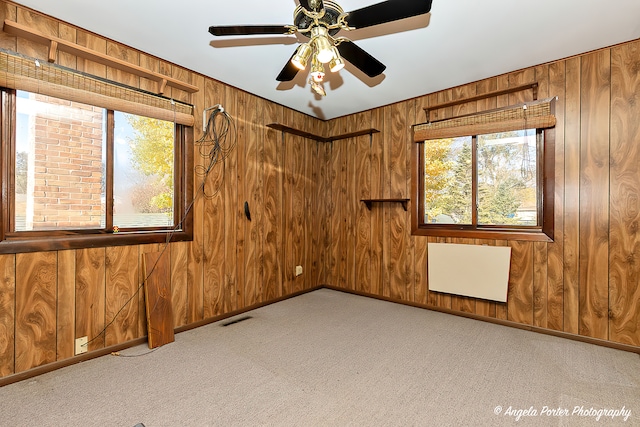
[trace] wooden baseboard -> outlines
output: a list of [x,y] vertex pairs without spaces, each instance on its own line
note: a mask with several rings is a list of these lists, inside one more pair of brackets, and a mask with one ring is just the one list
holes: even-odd
[[[640,354],[640,346],[636,346],[593,338],[565,332],[552,330],[525,324],[482,316],[472,313],[461,312],[435,306],[392,298],[338,287],[330,285],[321,285],[256,304],[224,314],[175,328],[175,333],[183,332],[213,323],[242,314],[246,312],[323,288],[376,299],[380,300],[444,313],[473,319],[534,332],[568,339],[611,348],[624,351]],[[44,374],[71,365],[107,355],[147,342],[147,336],[139,338],[72,357],[44,365],[25,371],[0,378],[0,387]]]
[[342,288],[330,285],[322,285],[323,288],[376,299],[400,304],[444,313],[473,319],[515,328],[568,339],[634,353],[640,354],[640,346],[637,346],[609,341],[565,332],[548,329],[536,326],[523,324],[511,321],[482,316],[477,314],[457,311],[431,305],[402,300],[354,290]]
[[[40,366],[21,372],[0,378],[0,387],[34,377],[65,367],[120,351],[147,342],[147,336],[143,336],[129,341],[89,352]],[[320,289],[323,286],[318,286],[307,289],[253,305],[221,315],[210,318],[174,329],[175,333],[182,332],[222,320],[262,307]]]
[[14,374],[0,378],[0,387],[37,376],[65,367],[120,351],[147,342],[147,336],[138,338],[122,343],[74,356],[73,357],[57,361]]

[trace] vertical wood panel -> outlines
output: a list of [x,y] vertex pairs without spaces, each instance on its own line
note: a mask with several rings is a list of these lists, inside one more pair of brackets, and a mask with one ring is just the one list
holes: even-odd
[[[389,217],[385,222],[388,226],[386,233],[389,237],[386,264],[389,270],[389,297],[405,300],[412,300],[413,296],[409,288],[411,279],[408,274],[410,256],[408,246],[406,213],[401,205],[396,203],[381,205]],[[409,108],[409,102],[401,102],[387,107],[385,117],[385,133],[387,137],[385,145],[389,145],[389,195],[393,198],[407,197],[408,193],[407,182],[407,139],[408,119],[412,118]]]
[[251,213],[254,226],[251,230],[251,239],[254,250],[255,273],[253,277],[249,279],[255,281],[255,299],[248,303],[252,304],[264,301],[264,193],[263,189],[264,185],[264,139],[261,132],[263,120],[263,109],[261,108],[261,99],[252,96],[251,103],[255,113],[252,124],[252,137],[255,142],[255,161],[256,177],[251,189],[251,198],[254,208]]
[[[304,210],[305,202],[305,168],[306,164],[304,160],[307,147],[313,142],[301,137],[294,136],[287,138],[285,170],[289,172],[289,178],[288,183],[290,191],[290,206],[287,213],[290,222],[287,230],[289,238],[285,251],[287,255],[288,264],[285,270],[285,276],[290,278],[288,293],[300,291],[305,288],[306,275],[295,277],[295,266],[304,265],[304,260],[306,256],[305,249],[305,214]],[[302,114],[294,113],[293,118],[294,127],[304,129]]]
[[[87,348],[89,351],[104,347],[104,336],[103,329],[105,325],[105,248],[94,248],[91,249],[76,250],[76,309],[75,332],[76,338],[87,336],[90,341]],[[132,304],[136,303],[135,299]]]
[[[318,204],[318,197],[320,189],[319,183],[321,162],[320,151],[320,147],[323,143],[316,141],[308,140],[306,144],[303,160],[305,165],[304,185],[305,183],[303,212],[304,224],[304,234],[305,256],[302,264],[305,283],[305,289],[319,285],[318,276],[320,270],[319,266],[321,253],[319,245],[321,237],[321,218],[317,215],[323,215]],[[323,134],[323,124],[315,118],[306,116],[307,126],[311,129],[314,134]]]
[[[7,18],[8,19],[15,22],[17,15],[17,9],[16,5],[3,2],[0,5],[0,22],[4,22]],[[0,32],[0,48],[7,49],[13,51],[17,51],[17,37],[9,35],[1,31]]]
[[[548,320],[547,306],[548,296],[548,246],[546,242],[535,242],[533,246],[533,325],[546,328]],[[549,89],[549,65],[542,65],[534,68],[534,79],[538,84],[538,99],[550,98]]]
[[610,50],[602,50],[582,57],[581,78],[581,154],[580,195],[580,293],[579,334],[602,339],[608,339],[608,284],[609,180],[609,116],[610,94]]
[[[205,317],[204,287],[204,275],[206,258],[204,251],[212,247],[204,244],[207,216],[204,211],[210,192],[209,183],[204,183],[203,169],[204,165],[208,165],[204,147],[197,141],[194,145],[194,156],[193,160],[195,171],[193,178],[193,204],[192,208],[193,222],[193,240],[187,248],[187,252],[184,256],[178,246],[171,247],[172,266],[171,273],[178,281],[175,285],[172,280],[172,295],[176,303],[185,297],[184,307],[174,305],[174,322],[178,323],[183,321],[188,322],[201,320]],[[192,100],[194,106],[194,111],[199,112],[208,107],[207,103],[210,93],[203,77],[196,76],[193,81],[202,89],[193,95]],[[203,137],[202,114],[195,114],[194,139],[200,141]],[[182,262],[186,262],[184,271],[176,269],[178,263]],[[158,68],[160,64],[149,64]]]
[[251,126],[250,121],[251,114],[248,102],[249,94],[242,91],[236,91],[237,143],[237,169],[236,182],[237,200],[235,208],[236,222],[236,258],[234,262],[236,266],[236,308],[240,309],[245,306],[245,299],[246,289],[245,274],[248,267],[245,262],[246,240],[247,234],[246,230],[250,225],[244,214],[243,204],[247,200],[246,191],[246,181],[252,178],[248,176],[247,165],[247,152],[250,141]]
[[[198,301],[202,300],[204,318],[209,318],[224,313],[226,281],[225,275],[226,263],[221,261],[226,259],[225,245],[226,221],[225,201],[226,193],[224,189],[226,175],[225,172],[226,162],[221,158],[216,161],[206,178],[202,173],[196,173],[196,189],[203,185],[201,194],[194,208],[203,209],[202,228],[200,238],[195,234],[189,261],[199,266],[201,264],[202,271],[195,269],[195,277],[189,281],[189,316],[188,321],[192,322],[199,317],[198,306]],[[224,85],[211,80],[206,80],[204,88],[204,95],[203,108],[208,108],[220,103],[227,110],[231,107],[226,104]],[[197,146],[196,163],[207,169],[214,159],[211,150],[214,144],[210,132],[206,139]],[[232,110],[230,114],[237,114]],[[215,123],[220,123],[218,118]],[[234,267],[230,264],[229,269]],[[225,143],[230,144],[231,140]]]
[[[149,55],[143,53],[139,53],[139,65],[144,68],[151,71],[155,72],[159,72],[159,63],[158,59]],[[140,77],[140,88],[147,91],[157,93],[158,89],[158,82],[142,77]],[[196,123],[199,123],[199,119],[196,114]],[[198,94],[194,94],[194,96],[198,97]],[[198,102],[193,102],[195,106]]]
[[71,250],[65,250],[63,251],[58,251],[57,270],[57,317],[56,321],[57,337],[57,351],[56,360],[62,360],[74,356],[75,346],[75,275],[76,268],[75,266],[76,256],[75,251]]
[[[225,249],[224,260],[225,267],[224,276],[224,286],[222,294],[223,299],[222,304],[223,312],[228,312],[236,309],[237,301],[237,253],[238,245],[236,239],[237,221],[239,209],[238,196],[238,173],[237,162],[238,154],[241,150],[240,146],[241,142],[238,137],[238,144],[235,150],[230,153],[224,160],[224,184],[222,188],[224,192],[224,222],[223,226],[224,234],[224,245]],[[225,99],[227,106],[225,107],[230,114],[238,120],[237,90],[233,88],[225,87]]]
[[171,258],[170,268],[171,274],[170,285],[171,283],[171,299],[173,311],[174,327],[182,326],[188,324],[188,268],[189,242],[176,242],[171,244],[170,250]]
[[609,340],[640,346],[640,274],[640,198],[638,194],[640,187],[640,124],[640,41],[612,48],[611,55],[611,134],[610,157],[611,197],[610,201],[609,304],[610,317],[609,324]]
[[343,146],[338,140],[331,143],[331,209],[330,213],[332,232],[332,242],[329,260],[330,266],[330,281],[337,286],[344,286],[344,282],[340,274],[341,264],[341,246],[344,242],[343,241],[342,210],[343,206],[342,199],[342,191],[341,180],[343,176],[342,168]]
[[[282,235],[284,231],[281,226],[283,180],[282,167],[282,133],[273,129],[263,127],[264,137],[264,193],[263,197],[264,209],[264,282],[263,286],[265,299],[269,300],[282,295],[282,270],[280,253],[282,245]],[[260,109],[264,112],[264,123],[282,123],[282,108],[271,103],[260,102]]]
[[549,96],[557,96],[556,109],[556,126],[553,131],[555,139],[554,224],[554,242],[547,243],[547,328],[560,331],[564,328],[563,306],[564,302],[564,203],[565,181],[565,91],[565,61],[560,61],[549,65]]
[[[58,25],[56,21],[43,15],[21,7],[18,7],[17,11],[16,22],[29,27],[38,29],[38,31],[46,35],[58,36]],[[17,49],[19,53],[35,58],[44,59],[48,58],[48,46],[40,43],[33,42],[23,38],[18,38],[17,43]]]
[[[76,36],[76,43],[91,50],[104,54],[106,54],[106,40],[82,30],[78,30]],[[107,66],[93,62],[87,59],[77,59],[77,64],[78,70],[99,77],[106,77],[107,71],[106,72]]]
[[[370,162],[370,192],[372,198],[379,198],[383,196],[384,192],[385,173],[384,168],[385,161],[384,158],[385,127],[384,118],[384,108],[378,108],[372,112],[371,121],[371,127],[381,132],[371,135]],[[382,209],[380,207],[371,210],[371,253],[370,257],[371,269],[371,276],[370,292],[377,295],[383,295],[383,284],[386,268],[383,262],[383,251],[384,231],[383,222],[384,218]]]
[[[310,140],[307,144],[304,157],[305,165],[305,201],[304,206],[305,234],[304,238],[305,244],[305,257],[304,261],[305,287],[310,288],[318,285],[318,274],[321,270],[319,264],[321,255],[319,246],[321,237],[321,219],[314,216],[311,212],[321,213],[317,198],[320,190],[321,156],[320,152],[321,146],[325,144],[317,141]],[[307,116],[308,126],[314,134],[324,134],[324,123],[312,117]]]
[[106,247],[105,267],[106,287],[106,299],[105,303],[106,321],[109,325],[105,332],[105,345],[108,346],[134,339],[138,336],[138,305],[130,303],[138,290],[138,248],[133,246]]
[[44,253],[26,253],[16,255],[15,318],[16,323],[15,334],[15,372],[20,372],[56,361],[56,298],[57,252],[46,252]]
[[564,331],[578,335],[579,298],[580,222],[580,125],[581,57],[566,60],[565,146],[565,170],[564,237],[563,243],[564,249],[564,293],[563,297],[564,305]]
[[[355,251],[357,244],[357,233],[358,205],[359,201],[356,186],[357,182],[356,161],[357,139],[355,138],[338,141],[345,146],[346,162],[346,169],[345,202],[345,210],[343,215],[345,226],[345,241],[346,245],[345,258],[345,266],[346,280],[345,284],[348,289],[355,289],[356,285],[356,255]],[[355,123],[352,119],[346,122],[346,129],[352,128]]]
[[547,285],[548,265],[547,242],[535,242],[533,246],[533,325],[545,328],[547,327],[547,313],[548,289]]
[[15,287],[15,255],[0,255],[0,377],[12,374],[15,372],[15,314],[15,298],[16,294]]
[[[356,207],[357,217],[355,254],[356,258],[355,289],[364,292],[371,293],[371,231],[372,227],[371,220],[371,210],[367,209],[366,205],[359,200],[371,197],[371,159],[370,155],[371,143],[371,137],[367,135],[356,139],[355,144],[356,148],[355,155],[356,194],[354,194],[354,199],[357,203]],[[361,120],[357,121],[358,128],[367,128],[371,121],[370,114],[365,115],[361,115]]]
[[[76,40],[76,29],[72,26],[61,23],[59,23],[58,35],[61,39],[69,41],[75,44]],[[64,52],[58,51],[56,63],[59,65],[70,68],[77,68],[77,58],[73,55]]]
[[321,163],[319,189],[319,214],[321,238],[319,248],[320,252],[318,260],[320,269],[319,284],[323,285],[331,283],[329,280],[329,261],[328,254],[330,253],[332,236],[330,211],[331,203],[331,189],[330,185],[331,165],[331,144],[323,143],[320,146],[320,161]]
[[[172,66],[170,76],[175,79],[183,82],[191,84],[191,76],[195,76],[197,74],[192,73],[185,69],[177,66]],[[167,92],[168,92],[170,88],[170,95],[166,92],[164,95],[183,102],[189,103],[191,94],[188,92],[178,89],[174,87],[167,88]]]
[[[139,65],[139,53],[133,49],[125,47],[124,46],[107,40],[106,49],[107,55],[130,63],[134,65]],[[111,67],[107,67],[107,78],[132,87],[139,87],[140,82],[140,78],[133,74]]]

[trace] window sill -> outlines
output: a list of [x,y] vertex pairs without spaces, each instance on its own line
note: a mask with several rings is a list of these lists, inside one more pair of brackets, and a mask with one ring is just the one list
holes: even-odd
[[[113,246],[136,245],[142,244],[163,243],[167,242],[167,231],[146,231],[144,232],[132,232],[93,234],[85,234],[70,232],[63,232],[56,234],[30,238],[18,237],[10,237],[0,242],[0,254],[7,254],[61,250],[91,248]],[[171,237],[171,242],[184,241],[193,241],[193,232],[185,231],[176,231]]]
[[456,228],[455,226],[447,227],[426,227],[414,227],[412,230],[412,235],[441,237],[462,238],[490,239],[497,240],[517,240],[526,241],[549,242],[553,242],[553,235],[549,236],[540,229],[530,230],[516,230],[494,229],[476,229]]

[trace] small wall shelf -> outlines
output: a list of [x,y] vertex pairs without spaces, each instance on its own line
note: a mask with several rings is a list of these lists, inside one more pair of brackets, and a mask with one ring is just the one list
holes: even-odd
[[371,207],[372,203],[377,202],[392,202],[401,203],[405,211],[407,211],[407,204],[410,199],[400,198],[380,198],[376,199],[361,199],[361,202],[364,202],[368,209],[371,210]]
[[374,134],[375,133],[379,133],[379,130],[371,128],[344,134],[329,137],[325,137],[313,134],[300,130],[276,123],[272,123],[267,125],[267,127],[295,135],[314,140],[320,142],[332,142],[336,140],[358,137],[358,136]]

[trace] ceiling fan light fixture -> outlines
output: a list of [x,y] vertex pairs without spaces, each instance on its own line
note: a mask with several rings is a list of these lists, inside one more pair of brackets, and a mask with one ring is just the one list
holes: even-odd
[[291,60],[291,63],[297,68],[301,70],[305,69],[310,58],[313,52],[313,50],[308,43],[304,43],[299,46]]
[[321,63],[327,63],[331,61],[334,57],[334,55],[331,49],[333,47],[329,41],[326,37],[320,37],[315,39],[316,56]]
[[325,76],[324,67],[322,63],[315,57],[314,57],[312,61],[311,72],[311,76],[314,82],[319,83],[323,81]]
[[338,51],[335,45],[332,49],[334,55],[333,59],[331,59],[329,63],[330,71],[334,73],[340,71],[343,67],[344,69],[345,64]]
[[334,58],[334,54],[332,48],[334,47],[333,43],[329,40],[327,27],[321,26],[316,26],[311,29],[312,43],[315,50],[315,54],[318,59],[321,63],[327,63]]

